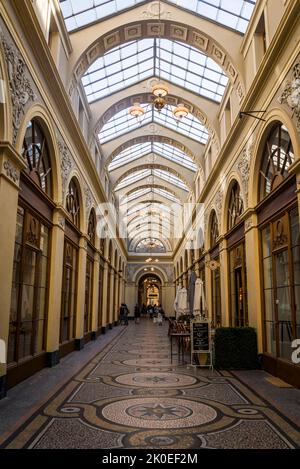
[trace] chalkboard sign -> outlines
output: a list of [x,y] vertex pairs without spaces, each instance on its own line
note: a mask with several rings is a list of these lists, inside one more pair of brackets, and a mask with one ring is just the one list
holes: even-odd
[[210,352],[210,329],[209,322],[207,321],[200,321],[196,322],[192,322],[191,324],[192,328],[192,351],[195,352]]

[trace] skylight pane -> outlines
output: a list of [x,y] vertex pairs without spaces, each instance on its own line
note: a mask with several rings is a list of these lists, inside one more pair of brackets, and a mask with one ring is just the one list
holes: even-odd
[[145,169],[147,170],[142,170],[136,171],[126,177],[116,186],[115,191],[117,191],[134,183],[151,175],[151,170]]
[[180,203],[180,200],[170,192],[163,189],[155,188],[154,187],[153,192],[165,198],[174,202]]
[[126,9],[134,6],[144,1],[145,0],[101,0],[103,1],[95,0],[60,0],[61,9],[65,20],[67,29],[70,32],[82,26],[86,26],[93,22],[111,15],[116,14]]
[[[163,108],[161,112],[154,111],[150,104],[145,103],[141,105],[146,111],[143,117],[140,119],[133,117],[129,114],[129,108],[121,111],[113,116],[102,128],[99,134],[100,143],[105,143],[123,134],[136,129],[143,125],[154,122],[166,127],[179,133],[204,144],[207,143],[209,136],[208,132],[201,122],[191,114],[190,114],[181,121],[181,120],[174,119],[172,112],[175,106],[169,106]],[[211,90],[207,90],[212,94]]]
[[154,176],[158,177],[186,191],[189,191],[188,188],[184,182],[179,178],[173,174],[169,172],[163,170],[157,169],[153,169],[155,170],[152,170]]
[[231,28],[243,33],[246,31],[247,27],[255,6],[256,0],[165,0],[171,3],[177,5],[202,16],[217,22],[223,26]]
[[[165,80],[218,102],[222,99],[228,79],[218,64],[195,48],[191,46],[167,39],[144,39],[124,44],[113,49],[94,62],[83,77],[82,81],[89,103],[99,98],[99,90],[101,97],[107,96],[141,81],[159,74]],[[211,81],[211,85],[207,87],[207,81],[203,84],[202,78]],[[154,68],[154,56],[156,54]]]

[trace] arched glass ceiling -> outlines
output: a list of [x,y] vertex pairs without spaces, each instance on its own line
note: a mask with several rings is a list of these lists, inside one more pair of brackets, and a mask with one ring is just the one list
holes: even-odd
[[138,242],[138,243],[136,247],[135,248],[135,252],[163,252],[161,253],[166,252],[166,248],[162,242],[158,239],[154,238],[145,238]]
[[142,170],[138,170],[133,172],[124,178],[121,182],[116,185],[115,191],[121,190],[121,189],[126,187],[138,181],[147,177],[149,178],[149,184],[154,183],[153,181],[150,181],[151,178],[156,177],[168,182],[176,187],[188,192],[190,191],[187,186],[180,178],[168,171],[160,169],[144,169]]
[[[213,20],[223,25],[244,33],[246,29],[255,4],[255,0],[167,0],[167,2],[178,5],[186,9],[194,12],[202,16]],[[118,13],[125,9],[135,6],[145,0],[59,0],[66,25],[68,31],[72,31],[104,18]]]
[[123,203],[128,203],[135,199],[145,195],[151,192],[151,188],[145,188],[143,189],[139,189],[135,191],[128,196],[126,198]]
[[117,155],[108,166],[108,171],[112,171],[126,164],[136,160],[142,157],[153,154],[158,155],[193,171],[197,171],[197,165],[193,162],[192,158],[187,155],[184,152],[173,146],[165,143],[157,142],[146,142],[144,143],[136,144],[129,147],[124,150]]
[[115,191],[121,190],[121,189],[130,185],[146,177],[150,177],[151,175],[151,169],[147,169],[143,170],[139,170],[134,172],[126,177],[119,183],[115,189]]
[[147,38],[121,45],[112,49],[93,63],[82,78],[82,82],[89,102],[102,98],[148,78],[159,77],[188,90],[218,102],[222,99],[228,79],[218,64],[197,49],[189,45],[163,38],[158,39]]
[[99,134],[100,143],[103,144],[114,139],[119,136],[136,129],[143,125],[153,122],[157,123],[204,144],[207,142],[209,135],[206,129],[198,119],[189,113],[188,116],[179,121],[173,117],[172,111],[175,106],[168,106],[159,111],[155,110],[152,104],[146,103],[141,105],[146,111],[144,115],[141,119],[134,117],[129,114],[129,108],[123,110],[114,115],[102,128]]
[[245,33],[254,8],[255,6],[256,0],[167,0],[170,2],[186,9],[213,20],[223,25],[236,30],[242,33]]
[[[165,205],[161,202],[142,201],[134,205],[130,208],[129,208],[125,214],[128,218],[129,217],[134,214],[137,215],[142,214],[146,214],[149,212],[155,211],[163,216],[170,215],[171,213],[171,209],[169,206]],[[121,205],[124,205],[127,201],[126,197],[125,200]],[[137,192],[136,190],[134,193]]]
[[[149,193],[159,195],[171,201],[176,203],[181,204],[181,203],[178,197],[177,197],[169,191],[168,190],[155,187],[151,187],[142,190],[146,190],[148,191],[144,193],[142,192],[138,192],[141,190],[137,188],[135,191],[134,191],[127,197],[126,195],[122,197],[121,201],[121,205],[127,204],[128,203],[144,195],[151,194]],[[137,205],[134,206],[134,210],[139,210]],[[152,203],[149,198],[149,204],[151,204]],[[128,200],[129,198],[130,196],[130,200]]]

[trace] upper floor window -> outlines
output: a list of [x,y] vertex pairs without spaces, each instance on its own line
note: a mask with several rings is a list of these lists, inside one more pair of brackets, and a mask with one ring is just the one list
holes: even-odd
[[239,223],[241,215],[242,215],[244,211],[244,207],[243,200],[241,195],[240,188],[239,184],[235,181],[232,187],[230,195],[228,210],[228,229],[232,228]]
[[278,122],[270,131],[267,137],[262,156],[260,175],[260,198],[261,200],[268,195],[280,185],[289,175],[288,169],[294,163],[294,157],[293,148],[290,136],[286,127],[282,123]]
[[77,184],[74,178],[70,181],[70,183],[68,188],[68,192],[66,196],[66,209],[69,214],[70,218],[74,225],[78,228],[80,227],[80,209],[79,196]]
[[51,166],[48,146],[42,129],[36,119],[33,119],[28,123],[23,143],[22,154],[28,165],[26,172],[30,177],[50,198],[52,194],[52,179]]

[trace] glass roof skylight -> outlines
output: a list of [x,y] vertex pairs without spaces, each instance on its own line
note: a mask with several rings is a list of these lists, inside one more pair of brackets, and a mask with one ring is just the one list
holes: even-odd
[[163,38],[158,39],[148,38],[127,43],[112,49],[93,63],[82,78],[82,82],[89,102],[95,101],[141,81],[153,77],[159,77],[183,88],[218,102],[221,101],[228,79],[218,64],[197,49],[189,45]]
[[204,144],[207,142],[209,135],[206,129],[198,119],[189,113],[188,116],[179,121],[173,117],[172,110],[175,106],[167,106],[160,111],[155,110],[151,103],[147,104],[145,103],[140,105],[147,111],[141,119],[131,116],[128,108],[121,111],[114,115],[102,128],[99,134],[100,143],[103,144],[117,137],[147,124],[154,122],[195,140]]
[[[180,178],[173,174],[165,170],[159,169],[146,169],[144,170],[139,170],[135,171],[127,176],[116,186],[115,191],[117,191],[147,177],[153,176],[164,180],[185,191],[189,191],[187,186]],[[154,181],[151,182],[154,184]]]
[[154,188],[153,191],[155,193],[163,197],[164,197],[169,200],[180,204],[180,200],[170,192],[164,189]]
[[[179,6],[219,23],[224,26],[231,28],[244,33],[246,29],[254,8],[256,0],[165,0],[168,2]],[[137,5],[146,0],[60,0],[60,4],[67,28],[69,32],[88,25],[102,19],[121,12],[126,9]]]
[[126,198],[124,202],[122,203],[129,203],[129,202],[138,198],[151,192],[151,188],[145,188],[143,189],[139,189],[134,192],[128,196]]
[[115,191],[117,191],[134,183],[146,177],[151,176],[151,170],[149,169],[145,169],[147,170],[139,170],[134,172],[126,177],[119,183],[115,189]]
[[221,25],[229,27],[243,33],[245,33],[254,8],[255,6],[256,0],[166,0],[172,3],[205,17],[213,20],[221,24]]
[[189,169],[193,171],[197,171],[197,166],[190,157],[180,150],[173,146],[165,143],[157,142],[146,142],[139,144],[135,144],[119,153],[108,166],[108,171],[112,171],[128,163],[151,154],[155,154],[167,159]]
[[185,183],[178,177],[173,174],[163,170],[159,169],[155,169],[151,171],[153,175],[162,179],[186,191],[190,191],[189,190]]
[[65,21],[68,32],[69,31],[85,26],[96,21],[117,13],[140,3],[145,0],[60,0],[60,4]]

